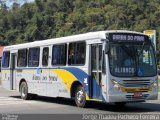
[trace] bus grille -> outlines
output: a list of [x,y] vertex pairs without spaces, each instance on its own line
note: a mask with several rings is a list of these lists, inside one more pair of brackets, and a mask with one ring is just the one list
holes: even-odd
[[122,85],[126,87],[143,87],[151,85],[152,81],[151,83],[151,80],[123,80]]
[[148,98],[149,94],[145,94],[141,97],[134,97],[134,95],[126,95],[126,98],[129,100],[146,100]]

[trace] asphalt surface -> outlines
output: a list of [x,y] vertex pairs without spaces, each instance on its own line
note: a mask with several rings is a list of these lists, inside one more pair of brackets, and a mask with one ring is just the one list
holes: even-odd
[[[105,103],[89,101],[86,108],[77,108],[73,100],[61,98],[40,97],[41,96],[38,97],[34,100],[22,100],[20,97],[19,93],[15,91],[10,91],[6,90],[1,87],[0,88],[0,112],[2,115],[2,119],[5,120],[7,119],[3,119],[3,115],[10,114],[16,115],[27,114],[36,114],[36,116],[40,116],[43,114],[47,114],[54,115],[58,114],[61,118],[67,114],[71,116],[69,117],[74,117],[74,115],[80,115],[79,118],[87,120],[91,119],[94,120],[94,116],[89,116],[92,115],[96,115],[96,118],[98,114],[111,115],[117,115],[115,116],[122,115],[145,115],[149,116],[151,115],[155,115],[153,120],[158,119],[160,119],[160,100],[155,100],[139,103],[129,103],[124,107],[119,107],[113,104],[105,104]],[[100,116],[96,119],[105,119],[105,120],[109,119],[109,118],[101,116]],[[140,119],[145,119],[145,116],[141,118],[137,118]],[[151,117],[146,117],[146,118],[150,118]],[[65,120],[67,120],[66,117]],[[121,119],[123,118],[118,118]]]

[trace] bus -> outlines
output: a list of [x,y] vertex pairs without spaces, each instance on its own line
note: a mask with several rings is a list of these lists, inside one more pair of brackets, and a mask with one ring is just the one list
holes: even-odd
[[8,46],[4,47],[2,61],[2,86],[9,90],[15,90],[19,91],[22,99],[27,100],[36,95],[43,96],[69,98],[74,99],[77,106],[80,107],[84,107],[87,101],[91,100],[100,101],[108,103],[113,103],[122,106],[129,102],[140,102],[148,100],[156,100],[158,96],[158,83],[155,50],[153,44],[148,36],[142,33],[133,31],[117,30],[110,30],[108,31],[102,31],[92,32],[76,35],[33,42]]

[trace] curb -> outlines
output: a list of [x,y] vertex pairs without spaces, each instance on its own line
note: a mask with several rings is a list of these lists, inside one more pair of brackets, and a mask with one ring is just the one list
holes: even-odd
[[160,92],[158,92],[158,101],[160,98]]

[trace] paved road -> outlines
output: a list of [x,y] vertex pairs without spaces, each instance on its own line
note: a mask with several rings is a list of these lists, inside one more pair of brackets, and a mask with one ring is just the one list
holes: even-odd
[[84,115],[89,114],[117,114],[115,115],[122,114],[150,114],[154,115],[158,114],[159,120],[160,118],[160,102],[159,100],[153,101],[149,101],[145,103],[130,103],[126,105],[126,107],[121,108],[116,106],[112,104],[106,104],[97,102],[93,102],[93,101],[88,103],[87,108],[80,108],[76,107],[74,101],[73,101],[69,99],[60,98],[54,99],[56,98],[43,97],[39,97],[35,100],[31,100],[27,101],[21,99],[18,92],[12,91],[8,91],[0,87],[0,113],[4,114],[8,113],[9,114],[81,114],[82,116],[80,116],[84,119],[88,120],[89,118],[93,120],[94,119],[87,116],[83,116]]

